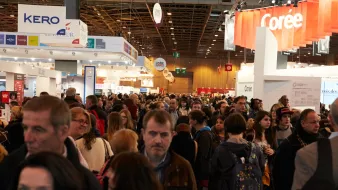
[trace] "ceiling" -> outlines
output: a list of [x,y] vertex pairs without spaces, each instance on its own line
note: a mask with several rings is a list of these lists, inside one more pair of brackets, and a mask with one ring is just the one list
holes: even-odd
[[[164,18],[161,26],[155,26],[152,16],[152,8],[157,0],[81,0],[80,18],[88,25],[89,35],[106,36],[123,36],[139,51],[139,55],[158,57],[158,56],[171,55],[176,51],[180,53],[181,57],[193,57],[222,59],[226,60],[229,55],[231,59],[246,59],[247,62],[253,62],[254,58],[254,54],[249,50],[245,50],[241,47],[237,47],[235,52],[230,52],[224,51],[223,43],[224,39],[224,27],[222,24],[224,21],[224,10],[230,10],[236,0],[159,0],[162,7]],[[17,32],[17,3],[31,4],[54,5],[64,5],[64,0],[0,0],[0,4],[3,8],[0,7],[0,31]],[[313,56],[308,52],[312,52],[312,46],[305,48],[301,48],[299,52],[289,57],[289,61],[299,61],[308,63],[325,64],[328,58],[328,55],[318,56]],[[247,4],[246,8],[256,8],[269,5],[270,0],[266,0],[264,5],[257,4],[259,0],[246,0]],[[338,38],[335,33],[330,42],[331,53],[338,53]],[[211,46],[211,53],[206,57],[206,51]],[[329,57],[337,62],[335,55]]]

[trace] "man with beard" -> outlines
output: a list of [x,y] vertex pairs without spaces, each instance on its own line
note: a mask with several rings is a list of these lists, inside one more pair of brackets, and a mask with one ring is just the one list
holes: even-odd
[[144,147],[140,152],[145,155],[153,166],[159,180],[164,185],[164,189],[168,189],[172,188],[175,189],[183,188],[187,189],[196,190],[197,188],[194,173],[191,166],[189,162],[182,157],[171,151],[168,151],[170,145],[173,137],[173,128],[174,130],[173,122],[169,113],[163,110],[155,110],[147,113],[144,118],[143,123],[144,128],[142,130],[142,134],[144,142]]

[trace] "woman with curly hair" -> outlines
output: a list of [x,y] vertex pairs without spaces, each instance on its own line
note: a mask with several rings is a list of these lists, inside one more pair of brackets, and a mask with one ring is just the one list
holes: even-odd
[[113,155],[110,144],[105,140],[103,138],[97,137],[95,136],[96,120],[95,116],[92,114],[90,114],[91,124],[91,128],[89,132],[84,134],[82,138],[76,141],[77,146],[85,159],[87,162],[90,170],[95,172],[99,172],[102,167],[107,160]]

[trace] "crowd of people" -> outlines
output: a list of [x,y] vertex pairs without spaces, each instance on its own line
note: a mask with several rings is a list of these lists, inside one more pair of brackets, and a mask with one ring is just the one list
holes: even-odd
[[322,104],[320,114],[311,109],[300,110],[292,109],[287,96],[283,96],[266,112],[263,108],[264,100],[254,98],[249,102],[245,96],[231,97],[206,97],[183,95],[140,94],[100,96],[90,95],[83,101],[74,88],[69,88],[64,97],[60,98],[43,93],[38,97],[26,98],[22,105],[11,103],[11,119],[8,124],[4,122],[0,125],[0,189],[18,190],[17,189],[28,190],[34,189],[59,190],[69,189],[74,190],[89,189],[98,190],[137,190],[141,189],[152,190],[176,190],[180,189],[195,190],[297,190],[301,189],[308,190],[316,189],[335,190],[338,186],[338,151],[335,147],[338,143],[338,99],[333,102],[328,112]]

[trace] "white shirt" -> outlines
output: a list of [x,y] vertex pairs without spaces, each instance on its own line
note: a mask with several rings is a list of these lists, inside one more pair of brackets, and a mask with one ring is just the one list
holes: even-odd
[[89,150],[85,147],[84,140],[83,138],[80,139],[76,141],[77,146],[82,154],[85,160],[87,161],[88,165],[88,169],[91,171],[100,171],[105,162],[105,155],[106,151],[105,147],[103,143],[105,143],[107,147],[109,156],[112,156],[113,154],[110,144],[105,140],[102,138],[96,138],[96,139],[95,143],[92,144],[92,148],[93,149]]

